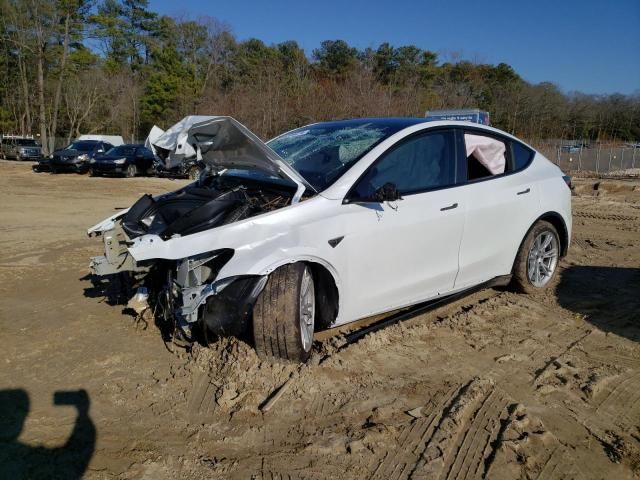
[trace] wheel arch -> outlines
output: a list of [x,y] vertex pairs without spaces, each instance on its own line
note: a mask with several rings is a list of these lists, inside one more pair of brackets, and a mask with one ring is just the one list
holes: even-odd
[[333,266],[323,259],[315,256],[305,255],[290,258],[286,260],[282,260],[269,266],[263,273],[268,274],[281,267],[287,264],[300,262],[308,264],[311,268],[316,288],[316,307],[318,310],[318,316],[316,319],[316,326],[320,329],[325,329],[330,327],[336,320],[340,312],[342,299],[340,289],[340,284],[337,273]]
[[566,223],[562,216],[558,212],[552,211],[548,211],[537,218],[533,221],[523,236],[514,256],[514,264],[515,266],[516,257],[527,237],[531,231],[539,221],[546,221],[555,227],[560,237],[560,257],[564,257],[568,252],[569,243],[568,230]]
[[528,233],[538,221],[546,221],[555,227],[560,237],[560,257],[563,257],[567,255],[570,241],[566,223],[561,215],[557,212],[553,211],[549,211],[540,216],[531,226],[527,232]]

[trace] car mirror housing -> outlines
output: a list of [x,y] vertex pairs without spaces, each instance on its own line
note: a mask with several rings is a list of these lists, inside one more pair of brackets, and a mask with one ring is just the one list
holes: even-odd
[[372,196],[362,197],[349,197],[342,203],[379,203],[399,201],[403,199],[395,184],[391,182],[387,182],[373,192]]
[[403,199],[395,184],[391,182],[387,182],[376,190],[373,195],[373,200],[379,203],[382,203],[386,201],[391,202]]

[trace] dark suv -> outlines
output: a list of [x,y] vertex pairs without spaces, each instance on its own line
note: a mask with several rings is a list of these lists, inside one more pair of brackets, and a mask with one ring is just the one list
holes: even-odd
[[113,148],[113,144],[97,140],[79,140],[73,142],[64,149],[55,151],[52,155],[49,162],[51,173],[56,173],[64,171],[69,171],[79,173],[85,173],[89,170],[90,160],[94,158],[97,154],[103,153]]
[[43,157],[40,145],[39,146],[33,138],[17,136],[3,136],[0,145],[0,155],[3,159],[28,160],[38,160]]
[[132,177],[139,175],[148,174],[152,168],[154,163],[154,156],[152,152],[142,144],[126,144],[115,147],[103,154],[96,155],[90,162],[89,167],[89,172],[91,176],[106,175],[124,175],[128,177]]

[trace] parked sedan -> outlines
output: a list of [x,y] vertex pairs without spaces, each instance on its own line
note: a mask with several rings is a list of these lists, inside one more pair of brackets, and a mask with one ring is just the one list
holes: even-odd
[[312,124],[284,134],[265,144],[238,122],[228,117],[213,117],[193,125],[186,136],[209,168],[198,181],[175,192],[157,197],[145,195],[126,211],[120,212],[89,229],[89,235],[103,235],[105,255],[91,259],[92,272],[98,275],[120,274],[129,277],[135,308],[157,312],[160,321],[175,327],[174,335],[191,342],[196,326],[215,335],[251,335],[259,355],[305,362],[311,351],[314,331],[482,287],[510,284],[515,290],[529,294],[553,287],[560,258],[568,252],[571,233],[571,192],[560,169],[533,148],[505,132],[475,123],[404,118],[362,119]]
[[41,147],[32,137],[12,136],[3,136],[0,141],[0,158],[6,159],[25,160],[39,160],[43,158]]
[[98,155],[90,161],[89,172],[91,176],[106,175],[122,175],[129,177],[146,174],[152,169],[154,162],[154,156],[152,152],[142,144],[128,144],[115,147],[111,149],[104,154]]
[[68,146],[65,149],[54,151],[50,158],[49,164],[51,173],[57,173],[65,171],[80,173],[86,173],[89,168],[89,162],[97,155],[113,148],[113,145],[99,140],[80,140],[73,142]]

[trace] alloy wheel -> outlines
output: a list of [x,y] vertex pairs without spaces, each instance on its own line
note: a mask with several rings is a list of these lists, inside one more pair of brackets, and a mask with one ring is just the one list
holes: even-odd
[[308,267],[303,271],[300,288],[299,318],[303,350],[306,352],[310,351],[312,345],[314,328],[315,306],[315,295],[313,278]]
[[544,287],[552,278],[558,262],[559,250],[559,244],[558,239],[555,233],[549,230],[545,230],[538,234],[532,244],[528,254],[527,271],[528,278],[532,285],[536,287]]

